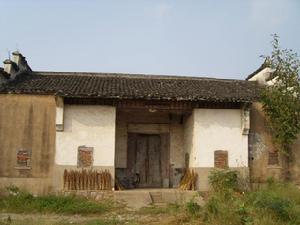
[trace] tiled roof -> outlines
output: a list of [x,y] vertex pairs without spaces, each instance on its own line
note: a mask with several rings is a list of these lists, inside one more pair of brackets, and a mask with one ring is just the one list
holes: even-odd
[[94,97],[108,99],[135,99],[158,100],[197,101],[237,102],[248,102],[252,101],[258,97],[259,88],[255,82],[240,80],[218,79],[208,78],[173,76],[143,75],[104,73],[86,73],[64,72],[31,72],[33,73],[22,74],[18,75],[16,79],[0,90],[0,92],[5,93],[40,94],[51,94],[65,97],[88,98]]

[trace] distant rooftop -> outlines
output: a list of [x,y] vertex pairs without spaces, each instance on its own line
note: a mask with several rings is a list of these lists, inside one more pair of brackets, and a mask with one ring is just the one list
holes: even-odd
[[256,74],[260,72],[271,65],[269,63],[267,58],[266,60],[265,58],[265,60],[261,66],[256,70],[252,73],[247,76],[246,80],[248,80],[255,76]]

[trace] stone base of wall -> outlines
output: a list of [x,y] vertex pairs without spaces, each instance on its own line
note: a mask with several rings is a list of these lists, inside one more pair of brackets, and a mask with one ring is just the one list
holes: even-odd
[[65,190],[57,192],[58,195],[62,195],[67,196],[71,195],[87,197],[88,198],[97,201],[109,200],[113,200],[114,196],[114,192],[112,191],[96,191],[92,190],[82,191],[63,191]]
[[50,178],[13,178],[1,177],[0,180],[0,189],[3,189],[10,186],[15,186],[19,188],[22,190],[27,191],[33,194],[38,195],[44,195],[53,192],[52,179]]

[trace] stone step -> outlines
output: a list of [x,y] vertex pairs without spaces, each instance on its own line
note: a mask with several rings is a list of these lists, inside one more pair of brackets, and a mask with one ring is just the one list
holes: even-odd
[[157,204],[164,203],[162,196],[162,192],[149,192],[151,199],[153,204]]
[[162,202],[160,203],[152,203],[152,206],[159,207],[166,207],[168,204],[166,202]]
[[[143,207],[152,206],[162,206],[166,205],[170,203],[184,203],[189,201],[192,199],[202,202],[200,205],[204,204],[203,198],[199,196],[197,191],[184,191],[176,189],[150,189],[152,190],[146,189],[133,189],[129,190],[116,191],[112,192],[114,201],[124,204],[129,208],[138,209]],[[160,203],[152,203],[154,202],[162,202]],[[159,192],[159,194],[155,193]]]

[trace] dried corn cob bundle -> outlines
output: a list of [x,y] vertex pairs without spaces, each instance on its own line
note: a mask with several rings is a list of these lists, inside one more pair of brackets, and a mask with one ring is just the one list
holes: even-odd
[[106,173],[107,175],[107,189],[105,190],[111,190],[112,188],[112,183],[111,185],[112,178],[110,173],[107,169]]
[[95,181],[96,185],[95,189],[98,190],[100,189],[100,178],[99,174],[101,173],[97,172],[96,173],[96,183]]
[[96,188],[97,184],[97,171],[93,171],[93,185],[92,189],[94,190],[98,189]]
[[67,183],[68,190],[71,190],[71,179],[70,172],[67,172],[67,181],[68,185]]
[[63,188],[66,189],[67,187],[67,182],[68,172],[65,168],[63,176]]
[[100,175],[101,177],[100,186],[100,190],[104,190],[104,175],[101,171]]
[[83,179],[83,190],[86,190],[88,186],[88,181],[87,172],[84,168],[82,171]]
[[103,173],[103,183],[104,181],[103,187],[104,185],[103,190],[105,190],[107,189],[107,175],[105,170]]
[[89,191],[92,185],[92,179],[91,170],[89,170],[88,173],[88,186],[87,188]]
[[194,172],[194,170],[187,169],[180,183],[179,189],[180,188],[182,190],[195,190],[196,188],[196,184],[197,178],[198,176],[196,172]]
[[80,172],[76,171],[74,173],[75,189],[75,190],[79,190],[79,173]]
[[115,190],[124,190],[125,189],[122,184],[121,184],[117,178],[116,177],[115,184]]
[[75,171],[72,171],[72,189],[75,190],[76,190],[76,176]]
[[73,187],[73,174],[71,170],[69,173],[69,176],[70,188],[72,191]]
[[98,172],[97,170],[88,170],[88,171],[84,169],[80,171],[78,170],[71,170],[69,171],[65,169],[64,172],[63,177],[63,181],[64,189],[71,190],[111,190],[112,186],[111,187],[111,182],[112,178],[110,172],[107,170]]
[[78,190],[82,190],[82,172],[79,172],[78,175]]

